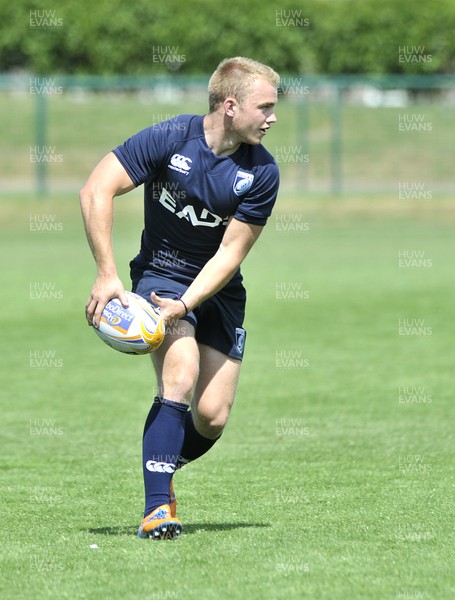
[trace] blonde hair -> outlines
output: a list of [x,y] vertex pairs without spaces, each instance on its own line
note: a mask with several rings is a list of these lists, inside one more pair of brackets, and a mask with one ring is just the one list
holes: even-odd
[[273,69],[268,66],[248,58],[242,57],[234,57],[222,61],[210,78],[208,86],[209,98],[209,111],[213,112],[218,109],[225,99],[231,96],[242,102],[248,95],[251,87],[254,82],[259,79],[264,79],[276,88],[278,88],[280,80],[279,76]]

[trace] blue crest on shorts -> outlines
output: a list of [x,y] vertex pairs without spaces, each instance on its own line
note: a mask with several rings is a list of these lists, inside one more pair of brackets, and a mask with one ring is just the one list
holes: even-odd
[[254,178],[253,174],[249,172],[243,171],[239,169],[237,172],[235,180],[233,185],[233,189],[234,193],[238,196],[243,194],[247,192],[251,187],[253,183]]
[[236,336],[236,348],[240,355],[243,356],[244,349],[245,343],[246,333],[245,329],[241,328],[242,327],[237,327],[235,332]]

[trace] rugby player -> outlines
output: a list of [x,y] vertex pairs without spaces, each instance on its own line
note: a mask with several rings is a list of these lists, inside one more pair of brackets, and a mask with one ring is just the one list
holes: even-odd
[[276,122],[275,110],[279,75],[269,67],[248,58],[236,57],[222,61],[209,80],[209,112],[205,115],[181,115],[149,127],[134,135],[105,156],[94,169],[80,192],[82,214],[88,241],[97,266],[97,276],[86,305],[87,324],[98,328],[102,311],[109,300],[115,297],[128,307],[125,289],[117,273],[111,236],[114,217],[113,198],[144,184],[144,223],[139,254],[130,262],[132,290],[159,308],[167,327],[164,343],[151,355],[159,391],[146,420],[143,436],[143,470],[145,490],[144,518],[137,533],[141,537],[164,539],[179,537],[183,525],[176,515],[176,504],[172,478],[175,470],[205,454],[221,436],[234,400],[245,344],[246,333],[243,327],[246,293],[242,283],[240,265],[262,232],[276,200],[279,183],[279,172],[274,159],[261,143],[269,128]]

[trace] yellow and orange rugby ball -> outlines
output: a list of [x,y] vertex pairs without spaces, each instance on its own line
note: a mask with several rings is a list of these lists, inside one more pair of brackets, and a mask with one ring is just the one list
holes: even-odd
[[102,312],[99,328],[94,328],[95,332],[107,345],[122,353],[139,355],[151,353],[159,347],[164,340],[165,332],[165,325],[159,314],[159,310],[142,297],[132,292],[126,292],[129,303],[129,308],[123,307],[119,299],[115,298],[110,300]]

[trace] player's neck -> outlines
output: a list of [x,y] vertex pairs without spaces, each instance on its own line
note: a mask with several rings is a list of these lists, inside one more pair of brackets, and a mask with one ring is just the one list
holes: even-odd
[[227,156],[236,152],[241,144],[236,134],[228,129],[224,120],[218,113],[210,113],[205,115],[203,123],[205,139],[208,146],[217,156]]

